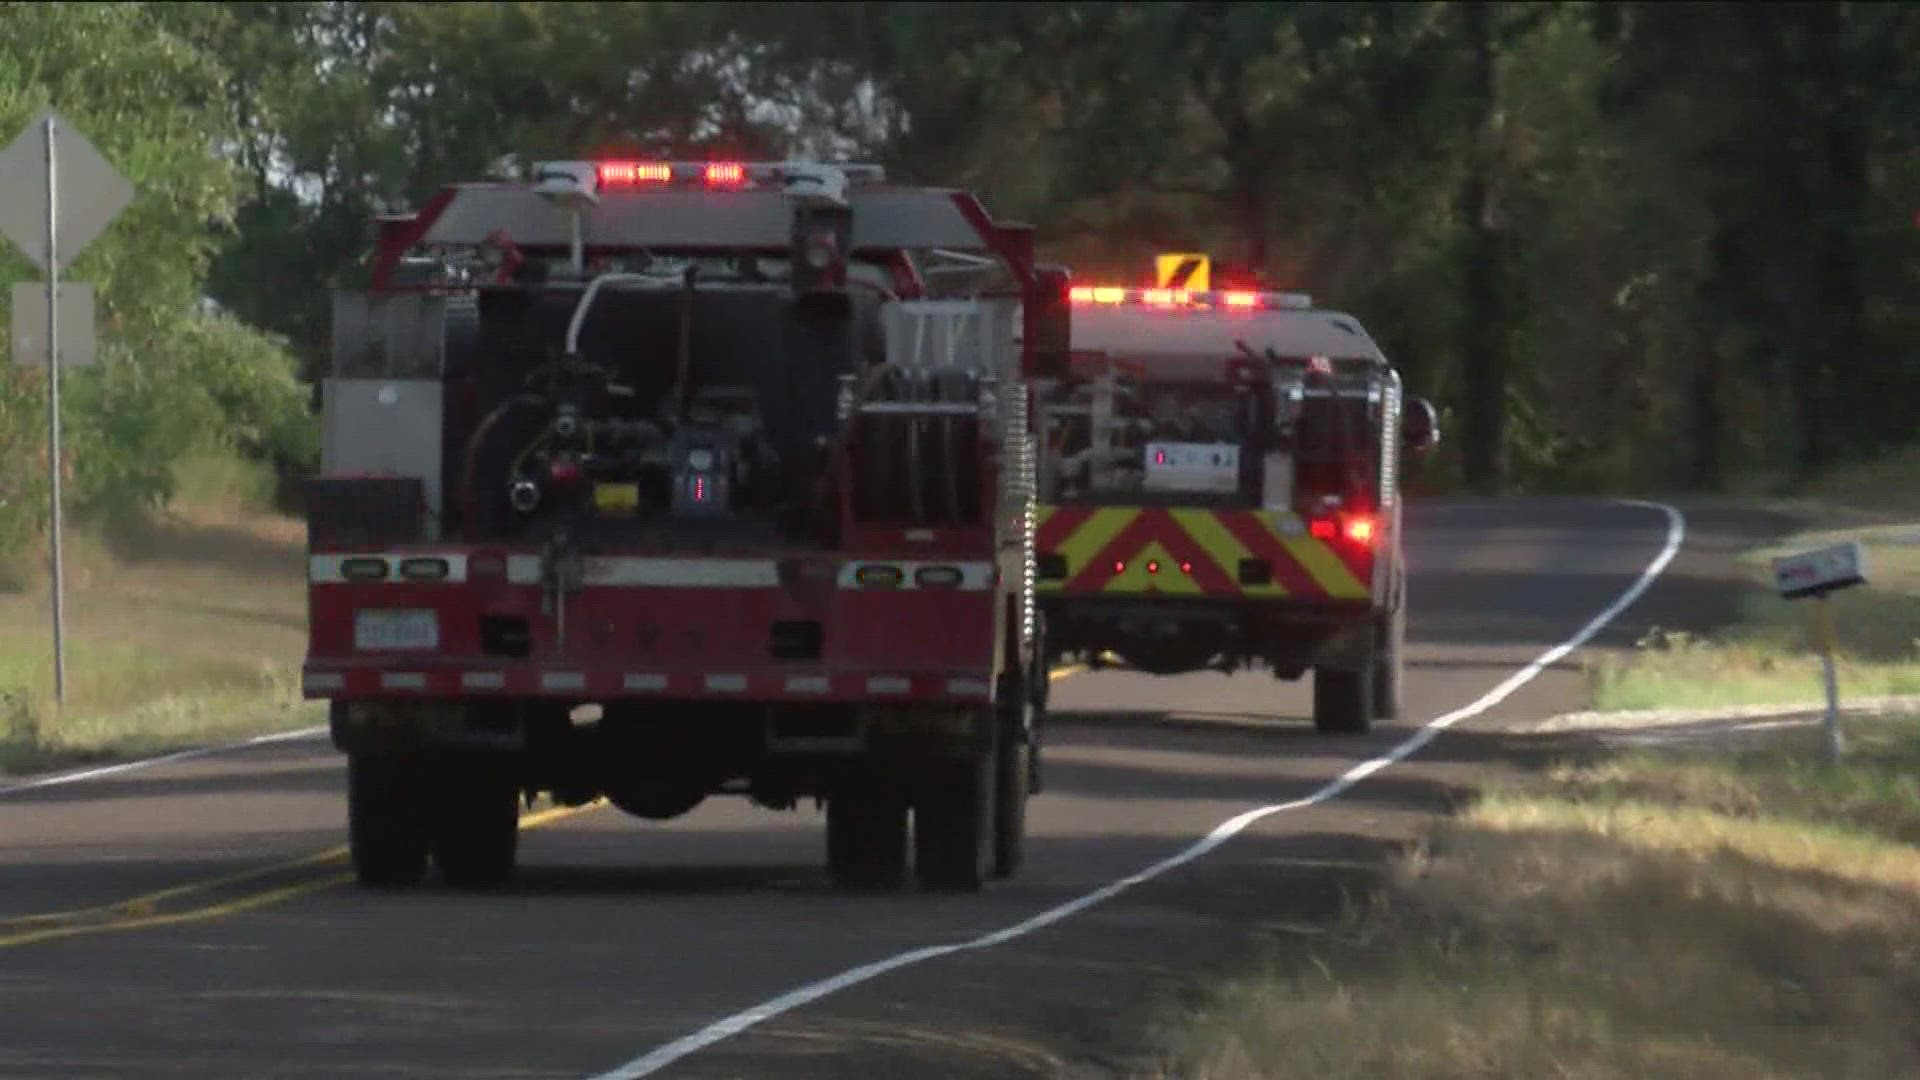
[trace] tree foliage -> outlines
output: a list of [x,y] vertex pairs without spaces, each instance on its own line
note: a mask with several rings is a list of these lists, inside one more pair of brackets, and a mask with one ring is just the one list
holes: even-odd
[[[999,214],[1033,220],[1046,251],[1087,277],[1138,279],[1155,251],[1202,249],[1359,314],[1456,432],[1438,470],[1483,490],[1723,484],[1754,471],[1792,474],[1913,441],[1920,279],[1920,8],[1866,3],[1095,3],[357,3],[0,4],[0,123],[55,101],[141,186],[141,199],[78,269],[102,288],[121,362],[76,389],[77,409],[114,417],[80,465],[120,444],[173,447],[172,417],[215,426],[255,449],[297,457],[308,437],[287,415],[290,386],[266,330],[307,362],[325,353],[330,291],[365,258],[374,214],[417,204],[442,183],[487,177],[539,156],[808,154],[884,162],[901,179],[975,188]],[[12,440],[3,473],[32,457],[32,386],[15,376],[0,394],[0,437]],[[114,484],[160,493],[155,453],[103,467]],[[202,290],[234,318],[209,322],[191,312]]]

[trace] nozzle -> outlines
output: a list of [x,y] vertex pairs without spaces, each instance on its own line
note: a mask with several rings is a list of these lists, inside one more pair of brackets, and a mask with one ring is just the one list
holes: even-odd
[[533,480],[519,479],[512,484],[509,494],[512,507],[521,514],[530,513],[538,507],[542,498],[541,488]]

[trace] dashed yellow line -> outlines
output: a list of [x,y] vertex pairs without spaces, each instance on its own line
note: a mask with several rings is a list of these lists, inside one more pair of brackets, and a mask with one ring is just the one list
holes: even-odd
[[[174,913],[155,910],[166,901],[280,873],[338,862],[348,857],[347,847],[341,846],[265,867],[169,888],[114,903],[64,911],[17,917],[0,921],[0,949],[71,937],[163,927],[216,920],[333,888],[354,880],[353,872],[338,872]],[[579,807],[553,807],[520,818],[520,828],[524,831],[569,818],[605,804],[598,800]]]
[[[160,907],[171,901],[285,873],[342,862],[350,856],[344,844],[287,861],[158,890],[107,904],[0,919],[0,948],[10,948],[70,937],[157,928],[210,921],[254,910],[330,889],[354,880],[354,874],[345,870],[185,910],[165,913]],[[552,807],[520,818],[520,829],[525,830],[556,822],[605,805],[604,799],[576,807]],[[1049,681],[1058,681],[1087,670],[1085,665],[1073,664],[1049,670]]]

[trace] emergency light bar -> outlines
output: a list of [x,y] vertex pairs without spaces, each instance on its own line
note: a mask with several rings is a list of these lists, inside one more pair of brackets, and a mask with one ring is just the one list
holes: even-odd
[[1194,290],[1163,288],[1145,289],[1081,285],[1069,289],[1069,301],[1076,305],[1125,306],[1143,306],[1176,310],[1197,309],[1240,311],[1267,310],[1310,310],[1313,306],[1310,294],[1291,292],[1267,292],[1232,290]]
[[780,189],[802,181],[813,182],[825,171],[838,172],[850,184],[875,184],[885,182],[884,167],[872,164],[845,164],[825,165],[791,162],[660,161],[610,160],[592,161],[536,162],[531,173],[535,182],[558,176],[572,179],[578,186],[597,191],[703,187],[713,189]]

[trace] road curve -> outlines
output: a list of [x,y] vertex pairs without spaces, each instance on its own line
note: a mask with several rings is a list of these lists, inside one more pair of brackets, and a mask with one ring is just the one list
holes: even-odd
[[[1674,522],[1657,506],[1571,500],[1437,501],[1409,509],[1411,623],[1406,718],[1359,740],[1315,736],[1306,724],[1307,687],[1256,675],[1155,678],[1120,672],[1082,673],[1055,684],[1047,792],[1033,803],[1028,870],[977,895],[844,896],[826,887],[818,813],[775,814],[720,798],[666,826],[632,821],[606,809],[549,818],[524,839],[521,879],[505,894],[370,894],[340,883],[343,804],[340,760],[318,740],[279,742],[0,796],[0,1076],[589,1076],[1041,1076],[1106,1075],[1142,1067],[1146,1025],[1202,978],[1246,961],[1251,934],[1311,933],[1340,907],[1343,887],[1362,885],[1380,850],[1409,836],[1491,754],[1503,724],[1577,707],[1585,685],[1570,659],[1556,657],[1522,686],[1513,677],[1615,606],[1670,546]],[[1451,713],[1463,723],[1409,760],[1369,772],[1341,796],[1254,820],[1215,849],[1096,904],[1076,902],[1171,857],[1248,809],[1303,799],[1404,745],[1428,722]],[[1688,577],[1668,599],[1669,579],[1605,627],[1599,640],[1623,641],[1690,608]],[[1053,909],[1060,921],[991,947],[939,952],[868,978],[821,983],[867,965],[976,941]],[[830,990],[774,1015],[763,1007],[803,988]],[[1470,716],[1459,713],[1505,683],[1511,695]]]

